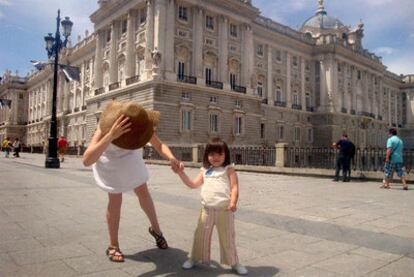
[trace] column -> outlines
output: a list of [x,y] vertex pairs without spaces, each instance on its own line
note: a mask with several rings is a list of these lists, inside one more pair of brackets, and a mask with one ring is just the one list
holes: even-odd
[[165,61],[165,49],[166,27],[166,22],[167,12],[166,10],[167,0],[156,0],[154,10],[154,50],[161,54],[161,58],[158,64],[153,64],[153,66],[160,70],[164,70],[165,64],[164,59]]
[[128,14],[127,25],[127,44],[126,48],[127,50],[125,63],[126,61],[125,68],[125,79],[135,76],[135,67],[136,63],[135,50],[135,35],[136,15],[136,11],[134,10],[130,10]]
[[221,15],[221,16],[218,17],[219,24],[218,25],[218,34],[219,42],[218,40],[219,52],[219,71],[220,81],[226,84],[228,83],[228,28],[228,21],[227,17]]
[[406,127],[409,128],[414,128],[414,93],[412,92],[407,91],[407,112],[406,110],[407,123]]
[[305,111],[306,111],[306,99],[305,82],[305,66],[306,66],[305,62],[305,58],[303,57],[299,58],[301,59],[301,100],[302,110]]
[[79,107],[79,111],[81,111],[84,104],[84,91],[85,85],[84,87],[85,74],[85,70],[86,68],[85,63],[82,63],[81,78],[80,87],[81,85],[80,92],[81,90],[80,102]]
[[344,94],[342,98],[345,103],[342,103],[342,107],[346,108],[347,109],[347,113],[350,113],[350,106],[348,90],[348,84],[347,71],[347,67],[348,67],[346,63],[343,63],[343,67],[342,69],[343,75],[344,89],[343,94]]
[[242,31],[243,29],[242,36],[242,49],[241,53],[242,53],[241,76],[241,80],[240,85],[245,86],[248,94],[253,94],[252,85],[251,78],[254,73],[254,56],[255,54],[253,38],[253,32],[251,26],[247,24],[243,24]]
[[198,84],[204,84],[203,67],[203,62],[202,58],[203,54],[202,52],[203,46],[203,22],[204,12],[202,8],[198,6],[194,8],[193,19],[193,58],[192,58],[194,74],[197,79]]
[[287,57],[286,59],[287,63],[287,70],[286,89],[286,105],[289,109],[290,108],[292,107],[291,86],[291,56],[289,52],[286,53]]
[[354,66],[351,66],[351,94],[352,92],[351,99],[351,109],[353,109],[356,113],[357,109],[357,99],[356,82],[356,76],[357,72]]
[[267,98],[268,104],[269,104],[273,105],[275,98],[274,100],[272,96],[273,92],[273,65],[272,48],[269,44],[267,47],[267,86],[266,88],[267,94],[268,95],[263,97]]
[[147,0],[147,9],[146,26],[145,37],[146,41],[145,58],[145,67],[146,77],[142,79],[146,80],[149,79],[152,69],[152,59],[151,55],[153,50],[154,40],[154,35],[153,37],[154,29],[154,25],[153,27],[154,22],[153,11],[153,0]]
[[110,60],[110,70],[109,68],[110,74],[110,84],[112,84],[118,81],[118,72],[117,55],[119,28],[119,21],[115,20],[112,22],[111,29],[111,39]]
[[176,9],[174,0],[168,0],[167,17],[166,36],[165,47],[165,53],[164,58],[165,62],[166,78],[171,80],[175,80],[176,78],[174,71],[175,67],[174,65],[175,57],[175,9]]
[[391,126],[393,122],[392,113],[391,96],[391,92],[388,88],[387,90],[388,98],[388,118],[389,126]]
[[102,73],[103,67],[102,69],[103,53],[103,45],[104,37],[103,39],[104,33],[102,30],[98,30],[96,36],[96,43],[95,56],[95,60],[94,79],[95,77],[94,85],[94,89],[102,88],[103,84],[103,77]]
[[327,78],[331,80],[328,83],[328,93],[332,102],[331,110],[329,111],[340,111],[341,105],[341,100],[339,96],[338,89],[338,78],[337,61],[332,57],[330,57],[329,76]]

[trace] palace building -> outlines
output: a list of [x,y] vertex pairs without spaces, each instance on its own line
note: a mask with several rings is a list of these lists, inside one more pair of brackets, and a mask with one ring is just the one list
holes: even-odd
[[[219,136],[232,145],[271,145],[282,143],[302,147],[327,147],[345,131],[358,147],[384,147],[388,127],[395,126],[409,147],[414,147],[414,75],[400,76],[389,71],[380,58],[363,47],[364,25],[360,22],[353,29],[327,13],[322,0],[318,1],[316,13],[304,22],[298,31],[260,15],[260,11],[247,0],[100,0],[96,11],[90,17],[96,30],[61,52],[61,62],[80,68],[80,81],[66,81],[63,74],[59,75],[57,110],[59,135],[66,136],[71,146],[87,144],[99,121],[100,112],[107,103],[115,99],[121,101],[134,100],[147,108],[161,111],[161,119],[158,132],[161,139],[171,145],[188,145],[207,142],[209,138]],[[53,75],[52,67],[48,67],[21,78],[7,71],[0,84],[0,98],[13,100],[11,109],[0,109],[0,137],[20,137],[26,145],[40,145],[49,137]]]

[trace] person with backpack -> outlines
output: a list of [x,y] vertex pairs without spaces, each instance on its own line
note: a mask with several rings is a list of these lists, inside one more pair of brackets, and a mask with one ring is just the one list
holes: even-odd
[[335,148],[340,150],[337,154],[336,162],[335,167],[335,176],[333,180],[334,181],[339,181],[339,177],[340,171],[342,168],[342,172],[343,178],[342,177],[343,182],[348,182],[349,178],[348,174],[350,173],[350,159],[349,150],[351,142],[348,140],[348,136],[344,133],[339,141],[333,144],[334,149]]

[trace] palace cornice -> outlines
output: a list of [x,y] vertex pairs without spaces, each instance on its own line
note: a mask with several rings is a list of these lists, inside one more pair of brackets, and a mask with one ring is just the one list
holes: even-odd
[[52,77],[52,66],[50,65],[48,65],[44,70],[38,71],[34,73],[34,74],[30,76],[27,83],[29,88],[31,88],[42,82],[47,80],[50,77]]
[[67,51],[65,56],[68,60],[72,62],[78,59],[80,59],[94,51],[95,51],[96,45],[96,37],[94,32],[93,34],[83,40]]
[[[260,10],[250,4],[235,0],[206,0],[202,1],[198,0],[189,0],[191,1],[187,1],[196,5],[203,6],[214,9],[211,5],[215,7],[219,6],[220,7],[219,12],[223,13],[222,12],[223,9],[234,14],[235,14],[236,17],[240,17],[247,18],[252,20],[257,17],[260,13]],[[207,3],[207,5],[204,4]]]

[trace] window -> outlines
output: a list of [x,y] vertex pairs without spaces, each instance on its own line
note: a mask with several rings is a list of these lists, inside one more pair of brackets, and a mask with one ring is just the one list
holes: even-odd
[[340,65],[338,62],[337,67],[337,71],[340,72],[342,71],[341,63]]
[[278,102],[281,102],[282,100],[282,91],[280,86],[278,85],[276,88],[275,96],[275,100]]
[[296,142],[300,142],[300,135],[301,137],[300,131],[300,127],[295,127],[294,132],[294,138]]
[[284,126],[279,126],[278,129],[278,138],[279,140],[283,140],[284,138]]
[[211,68],[205,68],[205,77],[206,83],[210,83],[212,80],[212,72]]
[[361,80],[361,72],[362,71],[358,70],[357,75],[358,80]]
[[294,91],[293,98],[293,104],[295,105],[299,105],[300,103],[299,104],[300,100],[299,102],[299,96],[297,92],[298,91]]
[[210,132],[215,133],[219,132],[218,131],[218,114],[210,114]]
[[214,30],[214,18],[212,16],[208,16],[207,14],[206,19],[206,28],[209,29]]
[[109,42],[111,39],[111,30],[109,30],[111,29],[107,30],[106,35],[106,42]]
[[179,9],[178,16],[180,20],[186,21],[188,20],[187,13],[187,7],[179,6]]
[[241,100],[237,99],[235,101],[235,107],[237,108],[241,108],[242,106]]
[[262,81],[258,81],[257,86],[257,92],[258,96],[262,97],[263,95],[263,83]]
[[256,51],[257,55],[262,56],[263,56],[263,45],[259,44],[260,45],[257,45]]
[[211,96],[210,99],[210,103],[217,104],[217,97],[215,96]]
[[230,73],[230,83],[232,90],[236,85],[236,74],[232,73]]
[[276,50],[275,53],[275,59],[279,62],[281,62],[282,61],[281,52],[280,50]]
[[146,22],[147,12],[146,8],[144,8],[140,10],[140,22],[139,20],[140,24],[141,24],[145,22]]
[[191,100],[191,96],[189,92],[182,92],[182,100],[188,100],[186,101]]
[[182,113],[182,131],[191,131],[191,111],[185,110],[183,110]]
[[178,75],[180,79],[183,79],[184,78],[185,70],[185,63],[183,62],[179,62],[178,65]]
[[306,103],[306,107],[311,107],[311,102],[310,93],[306,93],[305,98]]
[[295,56],[293,56],[292,61],[293,66],[296,67],[298,66],[298,58]]
[[310,71],[310,63],[311,62],[307,61],[305,63],[305,69],[306,71]]
[[121,26],[121,30],[122,34],[126,33],[127,31],[127,20],[123,20]]
[[233,24],[230,24],[230,35],[234,37],[237,37],[237,26]]
[[242,117],[240,116],[236,116],[235,119],[234,131],[235,135],[241,135],[242,133]]
[[263,123],[261,123],[260,128],[260,136],[262,140],[265,136],[265,124]]
[[307,138],[308,142],[313,142],[313,129],[309,128],[308,130],[307,128]]

